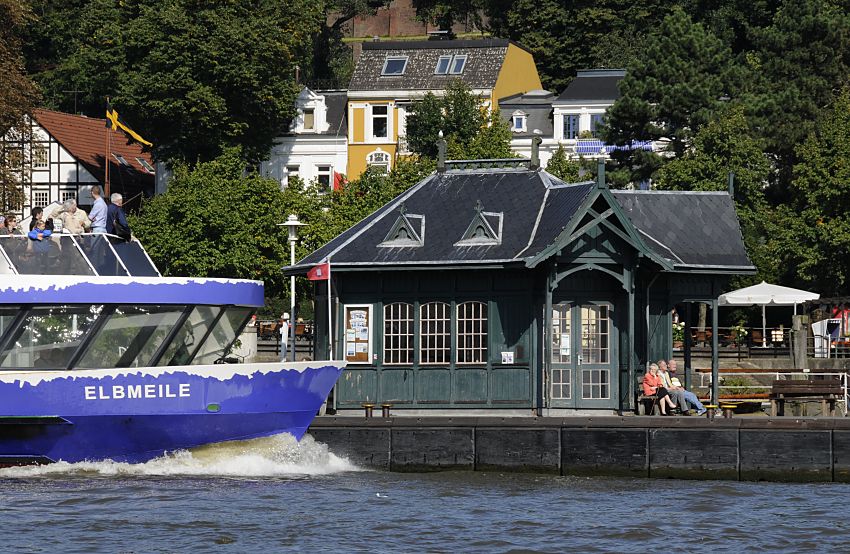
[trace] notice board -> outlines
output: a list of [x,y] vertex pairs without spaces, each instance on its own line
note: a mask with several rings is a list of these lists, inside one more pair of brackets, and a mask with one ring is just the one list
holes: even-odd
[[345,305],[344,310],[345,317],[344,340],[344,348],[345,360],[351,364],[372,364],[372,306],[367,304],[360,305]]

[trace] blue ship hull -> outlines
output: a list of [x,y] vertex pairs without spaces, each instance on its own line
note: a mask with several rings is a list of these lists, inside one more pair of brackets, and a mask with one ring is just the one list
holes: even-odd
[[301,439],[342,371],[344,364],[333,362],[300,362],[285,364],[247,364],[94,370],[0,372],[0,464],[57,461],[73,462],[106,459],[130,462],[143,462],[167,452],[217,442],[260,437],[285,432]]

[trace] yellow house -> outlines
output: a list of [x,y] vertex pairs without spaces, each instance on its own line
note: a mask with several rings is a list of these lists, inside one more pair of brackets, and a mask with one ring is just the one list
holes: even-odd
[[501,98],[542,88],[532,54],[522,46],[505,39],[482,39],[478,40],[442,40],[375,42],[364,43],[348,90],[348,178],[356,178],[370,165],[391,169],[398,154],[405,153],[405,129],[406,115],[412,102],[423,97],[428,92],[441,95],[450,81],[459,78],[491,106],[496,106]]

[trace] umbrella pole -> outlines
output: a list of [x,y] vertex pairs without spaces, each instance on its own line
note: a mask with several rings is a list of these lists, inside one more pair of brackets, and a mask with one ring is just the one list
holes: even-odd
[[762,332],[763,330],[762,337],[762,347],[767,347],[766,334],[766,323],[765,306],[763,303],[762,308],[762,319],[763,325]]

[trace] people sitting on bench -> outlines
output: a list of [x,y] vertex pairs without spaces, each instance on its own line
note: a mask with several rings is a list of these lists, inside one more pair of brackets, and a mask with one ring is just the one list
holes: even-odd
[[687,411],[689,404],[697,410],[697,415],[705,415],[706,409],[695,394],[681,386],[681,383],[677,376],[677,360],[671,359],[668,364],[669,377],[674,390],[678,390],[682,392],[682,396],[685,402],[684,406],[682,406],[683,411]]
[[664,387],[661,379],[658,374],[658,364],[652,363],[648,371],[644,376],[642,385],[645,396],[657,396],[660,409],[662,415],[672,415],[672,409],[676,408],[667,391]]
[[657,362],[658,368],[658,375],[671,398],[679,408],[683,415],[690,415],[688,409],[688,405],[684,397],[683,390],[680,386],[677,388],[673,386],[670,375],[668,373],[667,362],[662,359]]

